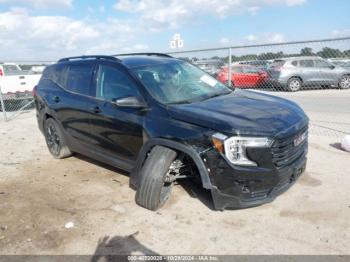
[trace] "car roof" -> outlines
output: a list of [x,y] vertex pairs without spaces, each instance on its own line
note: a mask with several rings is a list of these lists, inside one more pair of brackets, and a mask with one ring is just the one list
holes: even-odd
[[128,68],[132,68],[142,66],[161,64],[169,63],[175,60],[179,61],[180,60],[165,54],[155,53],[136,53],[134,54],[122,54],[109,56],[101,55],[93,55],[83,56],[69,57],[60,59],[57,63],[63,63],[67,64],[76,63],[84,63],[91,62],[95,60],[102,60],[114,62],[122,64]]
[[322,59],[321,57],[317,56],[298,56],[294,57],[288,57],[275,59],[274,61],[283,60],[287,61],[294,60],[298,60],[313,59]]

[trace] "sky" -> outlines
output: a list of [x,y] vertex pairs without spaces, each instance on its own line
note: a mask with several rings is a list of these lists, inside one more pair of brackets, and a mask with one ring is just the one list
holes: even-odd
[[55,60],[61,57],[88,54],[112,54],[130,52],[170,52],[169,42],[175,33],[180,33],[184,43],[182,50],[231,46],[246,44],[275,43],[290,41],[350,36],[350,0],[329,1],[323,0],[167,0],[108,0],[104,1],[82,0],[0,0],[0,61],[31,60],[40,60],[44,61]]

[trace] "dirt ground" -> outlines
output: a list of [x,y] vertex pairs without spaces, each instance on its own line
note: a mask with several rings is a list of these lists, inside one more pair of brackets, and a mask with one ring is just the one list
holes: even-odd
[[350,254],[350,196],[349,192],[350,178],[350,154],[338,149],[337,138],[311,135],[307,171],[291,189],[269,204],[249,209],[223,212],[212,210],[209,194],[200,190],[193,190],[187,185],[179,185],[175,187],[170,201],[159,212],[151,212],[136,205],[134,201],[135,192],[129,188],[127,174],[79,155],[63,160],[54,160],[48,152],[43,137],[37,128],[34,113],[30,112],[19,119],[0,123],[0,254],[92,254],[96,253],[170,254]]

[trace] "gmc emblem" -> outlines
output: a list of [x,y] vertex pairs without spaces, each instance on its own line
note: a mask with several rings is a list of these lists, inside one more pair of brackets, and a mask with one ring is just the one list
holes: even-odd
[[294,139],[294,145],[295,147],[301,144],[307,137],[307,132],[305,132],[299,136],[298,137]]

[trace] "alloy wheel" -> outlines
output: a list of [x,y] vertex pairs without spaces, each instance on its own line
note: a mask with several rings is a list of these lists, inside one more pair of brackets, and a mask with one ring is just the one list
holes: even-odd
[[346,76],[342,78],[340,83],[340,87],[343,89],[349,89],[350,87],[350,76]]
[[47,144],[49,149],[54,155],[58,155],[60,151],[61,144],[60,143],[60,139],[57,131],[55,126],[51,123],[50,122],[47,126],[46,131]]

